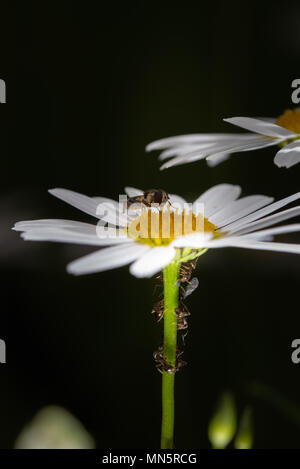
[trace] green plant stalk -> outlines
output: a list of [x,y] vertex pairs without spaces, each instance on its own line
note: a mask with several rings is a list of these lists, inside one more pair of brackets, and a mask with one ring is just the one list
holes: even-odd
[[202,248],[204,249],[199,249],[197,253],[190,249],[186,249],[186,250],[183,254],[180,260],[181,263],[186,262],[188,262],[197,258],[204,254],[206,251],[207,253],[208,248]]
[[[175,368],[176,362],[177,330],[177,316],[175,310],[178,306],[178,298],[179,288],[177,283],[181,261],[180,260],[180,252],[179,249],[176,258],[163,270],[164,292],[164,341],[163,346],[164,354],[164,358],[169,365]],[[162,416],[161,439],[161,449],[173,449],[174,424],[174,391],[175,373],[169,373],[163,370],[162,377]]]

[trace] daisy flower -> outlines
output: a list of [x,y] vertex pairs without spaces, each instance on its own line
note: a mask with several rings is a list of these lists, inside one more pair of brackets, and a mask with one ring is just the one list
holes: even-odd
[[[188,314],[183,304],[181,269],[211,248],[234,247],[288,252],[300,254],[300,244],[293,244],[272,242],[273,236],[279,234],[300,231],[300,223],[273,227],[278,223],[300,214],[300,206],[285,207],[300,198],[300,192],[276,202],[270,197],[259,195],[240,197],[241,187],[228,184],[221,184],[211,188],[198,197],[193,204],[188,204],[181,196],[169,195],[161,190],[144,191],[129,187],[125,189],[129,199],[116,201],[101,197],[90,197],[64,189],[51,189],[51,194],[88,214],[98,218],[98,224],[92,224],[66,220],[40,220],[17,222],[13,229],[22,232],[21,236],[26,240],[66,242],[97,246],[101,249],[70,263],[67,268],[69,272],[77,275],[103,271],[130,264],[130,272],[137,277],[150,277],[163,269],[163,299],[158,303],[162,305],[163,325],[163,344],[154,354],[155,361],[162,374],[162,406],[161,449],[170,449],[174,447],[174,387],[175,373],[186,363],[180,358],[183,351],[178,349],[177,330],[182,329],[178,321]],[[152,198],[160,201],[154,207],[151,203]],[[189,279],[182,281],[192,284]],[[130,207],[139,201],[138,206]]]
[[176,136],[162,139],[152,142],[146,147],[146,151],[159,150],[163,150],[158,159],[163,161],[169,158],[160,168],[163,169],[182,164],[196,161],[202,159],[206,159],[208,165],[212,167],[229,158],[230,154],[240,152],[254,150],[274,145],[278,145],[281,149],[275,154],[274,163],[279,167],[289,168],[300,162],[300,109],[294,109],[292,110],[287,110],[276,119],[270,118],[262,118],[236,117],[224,119],[225,121],[250,131],[252,133],[234,134],[213,133],[209,134],[196,134]]
[[[278,223],[296,216],[300,215],[300,206],[282,209],[300,198],[300,192],[278,201],[274,202],[272,197],[257,195],[240,197],[241,187],[229,184],[220,184],[211,188],[198,197],[193,204],[188,204],[183,198],[176,195],[169,195],[169,203],[154,208],[143,205],[133,213],[126,210],[126,204],[102,197],[90,197],[65,189],[53,189],[48,191],[53,195],[99,220],[97,224],[92,224],[69,220],[49,219],[17,222],[13,229],[22,232],[21,236],[25,240],[66,242],[97,246],[102,248],[67,265],[68,272],[77,275],[86,274],[108,270],[130,264],[130,272],[137,277],[150,277],[168,265],[180,254],[180,262],[187,261],[200,255],[208,249],[230,247],[300,253],[300,244],[279,243],[272,241],[272,237],[279,234],[300,231],[300,224],[295,224],[273,227]],[[130,198],[143,195],[143,190],[127,187],[126,192]],[[163,228],[166,215],[169,224],[165,232]],[[188,223],[184,222],[187,215]]]

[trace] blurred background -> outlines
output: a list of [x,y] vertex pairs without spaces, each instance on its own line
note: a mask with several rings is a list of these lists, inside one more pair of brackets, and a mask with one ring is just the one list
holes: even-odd
[[[300,78],[300,3],[295,2],[199,2],[77,2],[66,0],[62,2],[21,2],[2,5],[0,77],[7,82],[7,104],[0,106],[1,142],[0,229],[1,248],[0,257],[1,295],[0,335],[7,345],[7,363],[0,365],[0,411],[1,419],[0,448],[12,448],[22,429],[43,406],[60,405],[77,418],[93,437],[98,448],[154,448],[159,446],[160,422],[161,375],[155,369],[152,353],[161,342],[162,326],[156,324],[150,312],[159,294],[154,292],[154,280],[138,280],[130,275],[127,268],[76,278],[67,274],[65,268],[68,262],[95,249],[90,247],[45,243],[24,242],[11,228],[15,221],[42,218],[61,218],[90,221],[89,217],[47,194],[48,188],[63,187],[86,194],[117,198],[126,184],[145,189],[155,187],[183,195],[190,201],[212,185],[224,182],[242,185],[244,195],[255,193],[282,198],[299,190],[300,164],[289,170],[276,168],[273,162],[274,148],[234,155],[227,161],[212,169],[202,161],[160,172],[156,153],[145,154],[145,145],[157,138],[193,132],[234,132],[238,130],[221,121],[224,116],[277,116],[291,106],[292,79]],[[300,263],[297,255],[230,249],[209,252],[200,259],[197,270],[200,286],[186,302],[192,312],[184,356],[189,365],[176,376],[176,448],[210,448],[207,428],[219,395],[226,389],[235,395],[238,412],[249,405],[253,408],[254,448],[300,448],[300,366],[291,362],[291,341],[300,337],[299,294]],[[293,235],[280,238],[300,242],[300,236]]]

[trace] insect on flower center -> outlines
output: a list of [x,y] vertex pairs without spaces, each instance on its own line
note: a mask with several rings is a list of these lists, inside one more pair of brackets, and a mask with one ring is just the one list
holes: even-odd
[[200,212],[197,216],[191,211],[185,211],[173,210],[165,207],[158,210],[144,209],[140,215],[132,221],[130,223],[127,228],[127,234],[136,241],[138,241],[153,246],[157,246],[168,245],[177,237],[191,234],[209,232],[214,233],[217,227],[211,223]]
[[287,109],[283,114],[279,116],[275,123],[280,126],[289,130],[296,133],[300,134],[300,111],[296,109],[290,110],[292,109]]

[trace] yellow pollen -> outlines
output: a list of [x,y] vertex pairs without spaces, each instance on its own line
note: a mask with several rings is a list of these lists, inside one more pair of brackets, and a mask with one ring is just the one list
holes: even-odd
[[207,232],[214,233],[217,228],[214,224],[210,223],[207,218],[204,218],[202,214],[195,215],[192,211],[185,211],[180,213],[178,210],[172,211],[168,207],[158,211],[153,211],[146,209],[135,219],[128,225],[126,234],[137,241],[153,246],[161,246],[170,244],[176,237],[192,234]]
[[279,116],[275,123],[278,125],[291,131],[300,134],[300,111],[296,109],[290,110],[292,109],[287,109],[283,114]]

